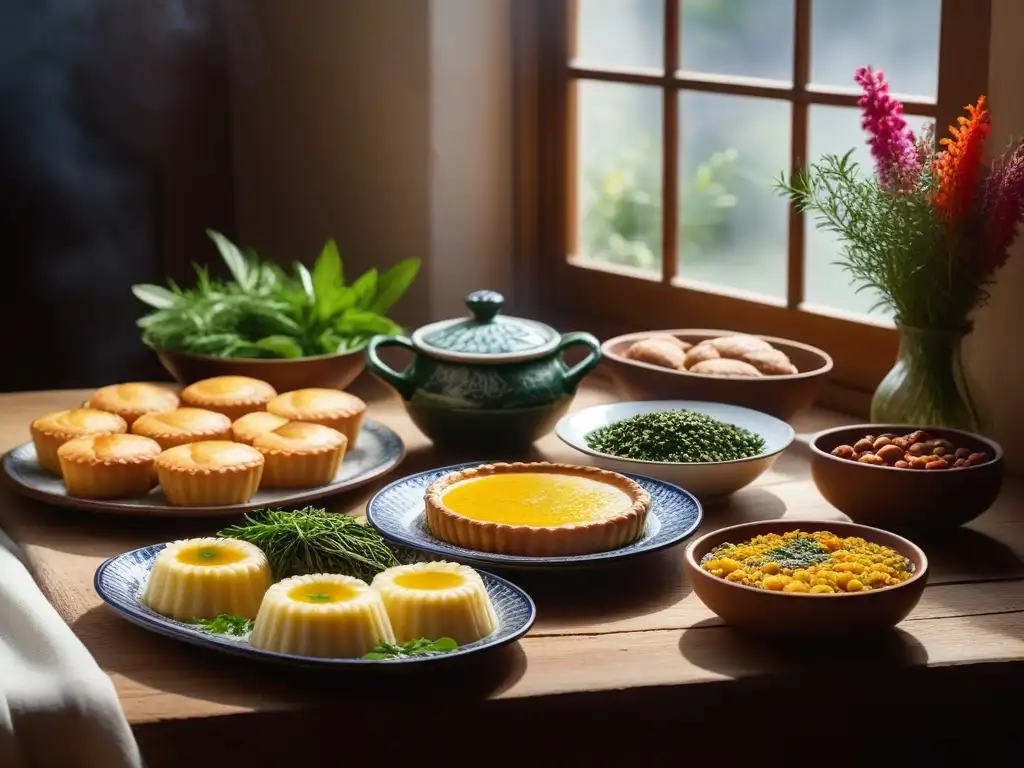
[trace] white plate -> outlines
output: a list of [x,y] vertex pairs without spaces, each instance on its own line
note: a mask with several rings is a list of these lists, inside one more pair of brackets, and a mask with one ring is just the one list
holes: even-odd
[[[789,424],[767,414],[734,405],[699,401],[663,400],[657,401],[625,402],[595,406],[571,413],[561,419],[556,426],[556,434],[564,442],[587,457],[584,463],[617,472],[644,475],[660,479],[685,488],[705,503],[723,498],[748,485],[771,467],[781,454],[795,440],[795,432]],[[702,463],[677,463],[644,461],[620,458],[597,452],[587,446],[586,436],[598,428],[641,414],[681,409],[689,410],[705,414],[717,420],[744,428],[761,436],[766,444],[765,450],[756,457],[724,462]]]

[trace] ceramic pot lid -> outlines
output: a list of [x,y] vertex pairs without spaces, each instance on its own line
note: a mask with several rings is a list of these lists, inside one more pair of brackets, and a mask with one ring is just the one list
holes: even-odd
[[561,335],[549,326],[536,321],[500,315],[504,297],[495,291],[482,290],[470,293],[465,302],[471,313],[470,317],[446,320],[426,325],[414,332],[411,339],[416,347],[432,357],[452,361],[483,364],[511,363],[543,357],[553,352],[560,341]]

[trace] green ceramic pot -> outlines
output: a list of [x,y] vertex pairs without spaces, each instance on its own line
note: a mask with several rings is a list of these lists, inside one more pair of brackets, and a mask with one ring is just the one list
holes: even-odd
[[[435,444],[472,449],[495,449],[528,445],[551,430],[569,406],[580,381],[601,361],[600,341],[588,333],[561,334],[539,322],[500,315],[504,297],[494,291],[476,291],[465,300],[472,316],[428,324],[410,336],[379,336],[372,338],[366,349],[366,367],[400,394],[413,421]],[[403,347],[414,353],[413,362],[403,371],[394,370],[380,359],[379,349],[389,347]],[[564,362],[562,352],[572,346],[583,346],[590,352],[585,359],[571,367]]]

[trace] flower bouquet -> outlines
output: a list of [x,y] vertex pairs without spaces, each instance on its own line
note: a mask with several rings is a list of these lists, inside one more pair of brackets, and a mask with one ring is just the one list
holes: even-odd
[[854,76],[862,91],[863,125],[875,164],[874,175],[863,174],[851,155],[827,155],[778,185],[800,210],[816,214],[818,228],[836,233],[843,245],[839,262],[860,290],[871,290],[879,297],[878,305],[891,307],[901,335],[897,363],[879,385],[872,402],[871,419],[877,423],[907,423],[978,430],[978,416],[965,382],[960,355],[961,340],[971,329],[972,310],[986,303],[996,274],[1006,261],[1024,213],[1024,144],[1018,143],[990,161],[984,155],[991,127],[983,95],[936,146],[932,127],[916,137],[903,119],[903,105],[891,95],[884,74],[863,66]]

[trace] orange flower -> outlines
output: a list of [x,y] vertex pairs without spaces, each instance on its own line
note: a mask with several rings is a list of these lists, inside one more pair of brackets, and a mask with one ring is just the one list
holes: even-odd
[[953,138],[944,138],[939,142],[947,148],[940,153],[933,166],[938,182],[938,189],[935,199],[936,206],[944,220],[951,222],[960,218],[970,210],[977,188],[982,165],[984,142],[990,134],[989,111],[985,108],[986,97],[981,95],[976,105],[966,105],[970,117],[958,117],[959,127],[950,126],[949,130]]

